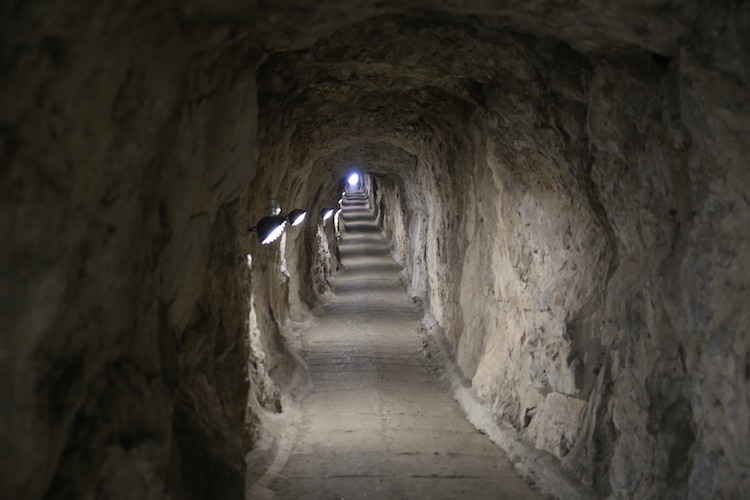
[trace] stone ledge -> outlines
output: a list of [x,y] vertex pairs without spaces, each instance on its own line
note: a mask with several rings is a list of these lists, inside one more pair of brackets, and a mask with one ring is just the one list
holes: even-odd
[[548,493],[560,500],[595,500],[596,496],[571,473],[564,468],[558,459],[549,453],[535,448],[524,442],[515,430],[508,427],[502,427],[497,424],[490,409],[481,403],[465,383],[458,367],[452,359],[440,328],[427,314],[423,322],[428,342],[432,342],[440,357],[439,361],[442,374],[450,384],[453,395],[464,411],[468,420],[479,430],[485,433],[491,440],[505,451],[513,462],[519,473],[536,484],[543,492]]

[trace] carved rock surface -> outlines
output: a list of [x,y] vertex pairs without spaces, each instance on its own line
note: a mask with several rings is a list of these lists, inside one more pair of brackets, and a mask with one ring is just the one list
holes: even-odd
[[[405,270],[406,282],[440,327],[466,380],[499,421],[515,428],[529,443],[550,452],[602,498],[743,498],[750,495],[750,233],[750,168],[750,3],[726,1],[425,1],[218,2],[42,2],[2,6],[0,110],[0,498],[241,498],[247,485],[246,453],[274,447],[284,401],[304,383],[304,371],[293,354],[293,321],[306,320],[338,265],[334,224],[318,221],[319,210],[336,205],[347,172],[364,172],[372,204]],[[277,244],[262,247],[249,229],[266,213],[273,197],[285,211],[308,208],[308,223],[288,230]]]
[[526,417],[530,422],[524,435],[536,447],[550,452],[560,458],[564,457],[577,440],[581,415],[586,405],[584,400],[567,396],[556,392],[549,393],[538,408],[527,410]]

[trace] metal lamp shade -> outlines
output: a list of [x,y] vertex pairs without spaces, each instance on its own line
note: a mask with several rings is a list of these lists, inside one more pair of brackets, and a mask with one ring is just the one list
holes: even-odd
[[284,232],[286,219],[280,216],[266,216],[259,221],[257,225],[257,231],[258,237],[262,244],[268,244],[276,240]]

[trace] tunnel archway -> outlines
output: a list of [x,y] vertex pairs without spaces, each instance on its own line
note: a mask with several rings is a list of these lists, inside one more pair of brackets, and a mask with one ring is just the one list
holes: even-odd
[[312,214],[336,205],[353,164],[360,168],[377,222],[390,239],[410,294],[425,307],[424,327],[445,344],[448,357],[490,420],[512,427],[527,448],[544,452],[602,498],[716,498],[747,493],[749,388],[748,383],[748,187],[748,4],[740,2],[586,2],[575,3],[391,2],[306,5],[295,1],[263,6],[192,1],[181,4],[8,4],[2,17],[2,157],[0,209],[3,238],[0,445],[0,496],[27,499],[130,495],[134,498],[239,498],[272,460],[287,411],[308,380],[295,343],[295,328],[312,315],[341,264],[333,223],[312,218],[270,246],[248,233],[275,197],[286,212],[300,206]]

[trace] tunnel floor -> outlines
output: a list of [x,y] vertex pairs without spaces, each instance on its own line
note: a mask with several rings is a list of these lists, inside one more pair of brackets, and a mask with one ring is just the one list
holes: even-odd
[[301,402],[298,433],[285,467],[269,484],[277,498],[290,499],[394,498],[424,499],[483,498],[524,500],[548,498],[534,490],[515,472],[505,453],[469,423],[458,405],[429,368],[420,350],[419,325],[422,311],[409,300],[399,275],[401,269],[390,256],[388,247],[362,197],[351,193],[345,198],[343,212],[346,228],[340,246],[343,268],[333,283],[335,295],[313,328],[303,334],[304,357],[309,365],[314,385],[312,392]]

